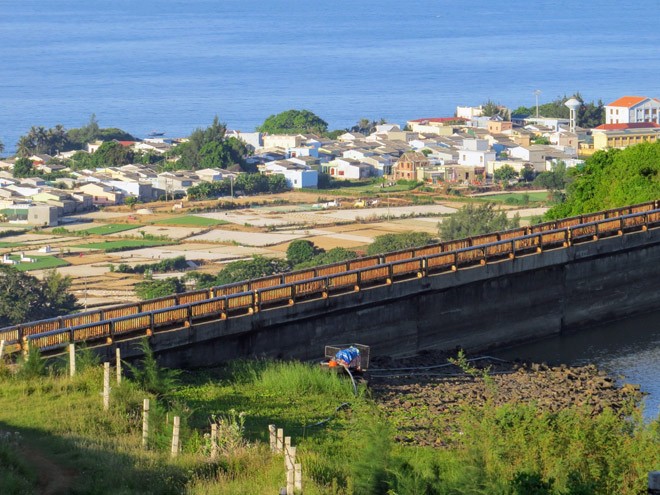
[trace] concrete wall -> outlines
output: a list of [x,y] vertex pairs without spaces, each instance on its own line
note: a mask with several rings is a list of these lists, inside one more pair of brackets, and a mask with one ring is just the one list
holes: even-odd
[[[163,364],[177,367],[213,365],[227,359],[259,356],[281,358],[313,359],[321,357],[326,344],[356,342],[372,346],[372,354],[407,355],[426,349],[454,349],[457,345],[472,351],[547,337],[564,331],[577,330],[583,326],[657,308],[660,303],[660,228],[649,231],[596,241],[438,275],[362,290],[358,292],[260,312],[254,315],[206,323],[189,328],[154,334],[151,341]],[[121,343],[122,355],[130,358],[132,343]]]

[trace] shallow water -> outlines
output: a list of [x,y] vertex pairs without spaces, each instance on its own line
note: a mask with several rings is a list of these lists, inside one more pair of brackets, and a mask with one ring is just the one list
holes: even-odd
[[620,383],[640,384],[642,391],[648,394],[644,399],[645,415],[648,419],[657,417],[660,413],[660,311],[582,329],[574,333],[559,336],[541,341],[494,352],[494,356],[506,359],[520,358],[540,362],[544,361],[552,365],[562,364],[577,365],[592,363],[616,377]]

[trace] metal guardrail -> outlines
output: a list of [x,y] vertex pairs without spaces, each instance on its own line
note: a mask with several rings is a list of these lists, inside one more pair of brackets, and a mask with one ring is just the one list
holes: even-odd
[[118,338],[140,334],[150,335],[159,329],[176,325],[190,326],[202,320],[223,319],[249,314],[274,307],[285,306],[312,299],[326,298],[331,294],[359,291],[364,288],[454,271],[464,268],[561,247],[606,237],[644,230],[660,225],[660,200],[647,203],[501,232],[441,243],[374,256],[232,284],[167,296],[162,298],[43,320],[0,329],[0,340],[6,340],[6,353],[17,352],[31,344],[46,352],[59,349],[71,343],[84,342],[95,343],[102,342],[111,343]]

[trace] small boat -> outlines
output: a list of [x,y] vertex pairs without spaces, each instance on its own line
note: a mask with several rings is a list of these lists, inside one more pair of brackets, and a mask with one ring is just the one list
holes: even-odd
[[152,131],[148,134],[148,137],[161,137],[165,135],[165,133],[164,132]]

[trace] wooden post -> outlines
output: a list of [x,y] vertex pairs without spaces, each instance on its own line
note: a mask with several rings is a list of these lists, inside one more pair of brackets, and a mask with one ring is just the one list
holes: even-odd
[[3,340],[0,340],[0,359],[1,361],[4,352],[5,342],[4,338]]
[[288,437],[284,437],[284,442],[283,451],[285,454],[286,455],[288,451],[288,450],[291,446],[291,437],[287,436]]
[[287,480],[286,491],[287,495],[294,495],[294,474],[295,474],[293,470],[287,470]]
[[119,347],[117,347],[116,350],[116,373],[117,385],[121,384],[122,374],[121,356],[121,352]]
[[287,470],[293,470],[294,468],[295,463],[296,459],[296,447],[290,446],[286,448],[285,457],[285,466]]
[[271,453],[276,451],[276,427],[273,423],[268,425],[269,433],[269,437]]
[[74,377],[76,370],[76,363],[75,344],[71,343],[70,343],[68,347],[69,347],[69,367],[70,377]]
[[173,416],[173,431],[171,449],[171,453],[172,457],[178,456],[179,448],[179,438],[180,416]]
[[142,447],[146,449],[148,444],[149,417],[149,399],[145,398],[143,401],[143,418],[142,441]]
[[294,465],[294,488],[297,492],[302,493],[302,466],[299,462]]
[[110,363],[105,361],[104,366],[104,371],[103,394],[103,406],[106,411],[109,409],[110,395]]
[[282,428],[278,428],[277,431],[277,435],[276,452],[279,453],[283,452],[284,440],[284,433]]
[[218,450],[218,442],[217,423],[214,421],[211,425],[211,456],[212,460],[217,458]]

